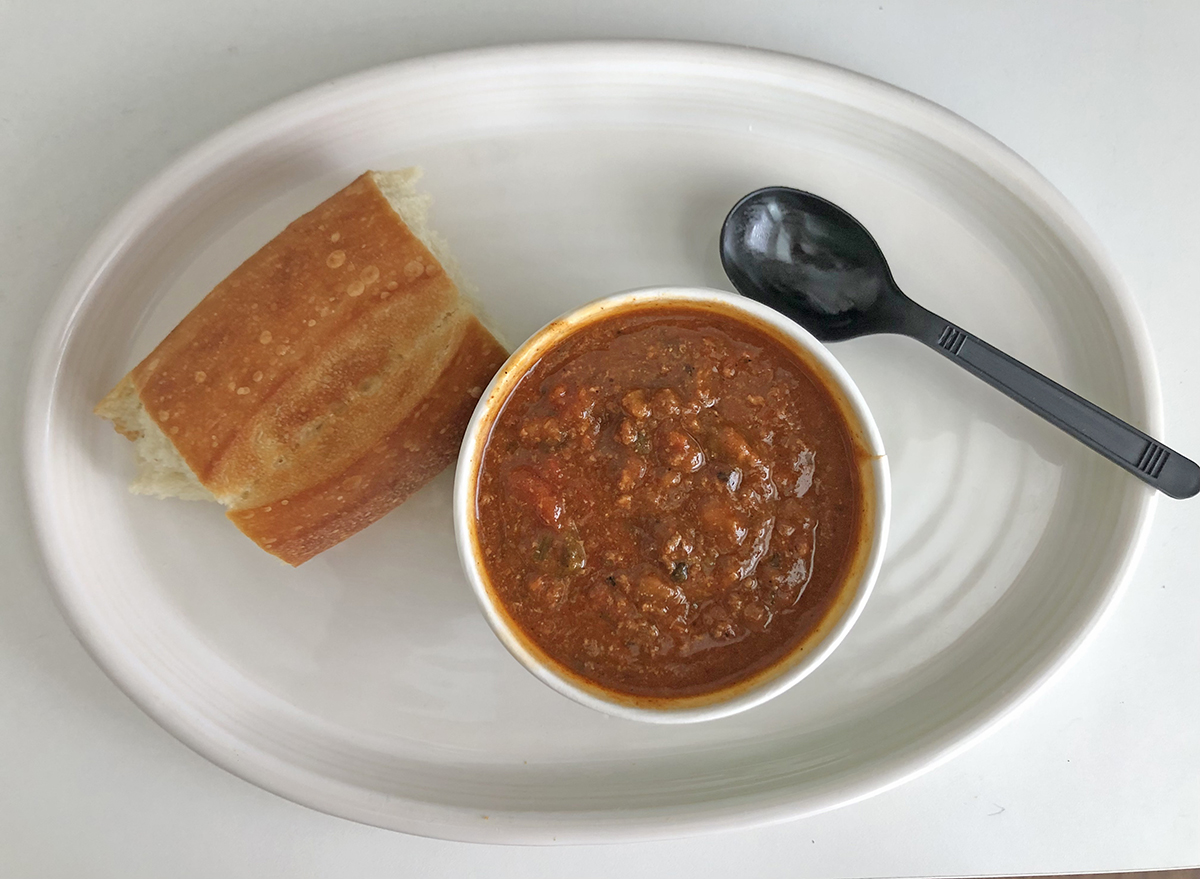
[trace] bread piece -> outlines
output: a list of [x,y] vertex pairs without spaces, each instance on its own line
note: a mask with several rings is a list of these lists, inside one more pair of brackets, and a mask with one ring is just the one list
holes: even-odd
[[412,188],[418,172],[411,170],[391,173],[368,172],[285,229],[213,289],[171,333],[98,404],[95,411],[135,443],[141,470],[131,490],[156,496],[219,500],[230,519],[260,546],[295,566],[379,519],[438,473],[456,457],[467,421],[483,389],[507,356],[504,349],[476,318],[446,271],[454,269],[444,242],[426,228],[427,199]]

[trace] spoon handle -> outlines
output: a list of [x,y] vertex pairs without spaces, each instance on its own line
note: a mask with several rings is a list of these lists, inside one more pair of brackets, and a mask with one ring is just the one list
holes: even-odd
[[909,300],[899,331],[921,341],[1155,488],[1174,498],[1188,498],[1200,492],[1200,468],[1196,463],[971,334]]

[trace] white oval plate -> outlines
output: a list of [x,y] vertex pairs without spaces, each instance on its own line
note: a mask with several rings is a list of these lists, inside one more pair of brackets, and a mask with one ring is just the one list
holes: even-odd
[[364,822],[432,836],[495,842],[592,842],[657,837],[784,819],[834,807],[899,783],[961,750],[1026,700],[1078,647],[1113,601],[1138,553],[1155,500],[1150,490],[914,342],[886,336],[855,340],[833,348],[873,408],[890,455],[894,485],[892,538],[877,589],[855,629],[823,668],[777,700],[741,715],[700,725],[663,727],[609,718],[562,698],[524,671],[487,629],[460,571],[452,539],[450,471],[373,527],[294,572],[260,551],[228,524],[218,506],[130,496],[131,450],[90,407],[220,279],[290,221],[366,169],[424,165],[436,225],[449,237],[493,318],[515,344],[553,315],[612,291],[658,284],[725,287],[716,242],[724,212],[746,191],[779,182],[815,191],[845,206],[877,236],[901,286],[917,299],[1153,434],[1161,428],[1154,361],[1135,307],[1080,218],[1043,178],[997,142],[936,105],[860,76],[799,59],[717,46],[617,43],[521,47],[413,60],[320,87],[271,107],[202,144],[149,184],[96,238],[50,313],[34,368],[27,413],[27,468],[32,507],[63,609],[94,658],[139,705],[192,748],[244,778],[301,803]]

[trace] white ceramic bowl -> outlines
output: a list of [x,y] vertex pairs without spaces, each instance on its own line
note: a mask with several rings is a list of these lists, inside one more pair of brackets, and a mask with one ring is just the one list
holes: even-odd
[[[816,669],[847,635],[872,591],[884,553],[890,510],[890,480],[887,460],[877,426],[857,387],[831,353],[807,331],[777,312],[741,296],[715,290],[669,287],[640,289],[602,298],[557,318],[540,329],[509,358],[483,394],[469,423],[458,461],[454,489],[454,523],[459,554],[468,579],[491,628],[514,657],[534,675],[560,693],[588,707],[623,718],[662,723],[686,723],[719,718],[751,708],[787,690]],[[843,413],[859,452],[860,478],[866,501],[856,554],[837,603],[809,636],[771,666],[726,688],[697,696],[670,698],[636,697],[611,691],[559,665],[520,630],[491,589],[477,543],[475,506],[480,460],[495,419],[521,379],[548,349],[581,327],[616,313],[672,303],[700,306],[759,327],[781,340],[825,379]]]

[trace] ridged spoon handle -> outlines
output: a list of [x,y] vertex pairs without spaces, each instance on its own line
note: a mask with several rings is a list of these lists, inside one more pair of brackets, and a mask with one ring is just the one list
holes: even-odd
[[1200,492],[1200,467],[1194,462],[973,335],[908,299],[894,326],[894,331],[916,338],[1155,488],[1174,498],[1189,498]]

